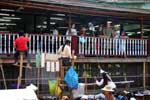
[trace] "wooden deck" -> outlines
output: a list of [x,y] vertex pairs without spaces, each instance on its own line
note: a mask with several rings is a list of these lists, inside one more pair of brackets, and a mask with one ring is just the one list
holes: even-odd
[[[150,57],[135,57],[137,58],[133,57],[128,58],[114,57],[85,57],[81,56],[83,57],[77,57],[77,60],[76,58],[75,63],[133,63],[140,62],[138,63],[143,62],[150,62]],[[2,62],[2,63],[7,64],[7,63],[10,64],[14,62],[14,60],[12,56],[1,56],[0,58]],[[32,56],[31,58],[31,62],[34,63],[35,63],[35,56]]]
[[115,57],[106,58],[98,57],[82,57],[84,58],[79,58],[74,62],[83,63],[85,62],[86,64],[87,62],[94,63],[131,63],[135,62],[133,63],[140,62],[150,62],[150,61],[149,57],[148,57],[143,58],[145,57],[141,58],[143,57],[136,58],[121,58],[117,57],[119,58]]

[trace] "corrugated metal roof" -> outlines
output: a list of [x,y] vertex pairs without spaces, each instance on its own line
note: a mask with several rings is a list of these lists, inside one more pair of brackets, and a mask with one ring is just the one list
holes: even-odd
[[94,2],[115,2],[128,3],[141,3],[150,2],[150,0],[81,0],[81,1]]
[[150,3],[113,3],[114,6],[117,6],[129,8],[141,9],[145,9],[146,10],[150,9]]
[[[103,2],[99,3],[95,2],[86,2],[90,0],[84,1],[86,0],[28,0],[31,1],[38,2],[49,3],[63,5],[72,6],[81,7],[85,7],[89,8],[98,9],[110,10],[114,11],[129,12],[137,13],[146,14],[150,14],[150,11],[146,9],[142,9],[136,8],[137,9],[133,8],[129,8],[118,6],[114,6],[114,5]],[[96,0],[98,1],[100,0]]]
[[150,0],[80,0],[82,1],[96,3],[102,3],[103,2],[114,5],[115,6],[117,6],[129,8],[144,9],[150,9]]

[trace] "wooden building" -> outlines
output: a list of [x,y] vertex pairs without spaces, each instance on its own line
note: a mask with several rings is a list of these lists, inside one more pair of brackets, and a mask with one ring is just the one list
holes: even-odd
[[[85,76],[89,78],[89,82],[93,82],[95,81],[90,79],[99,74],[98,66],[109,72],[112,77],[114,81],[128,81],[132,80],[135,82],[130,84],[129,90],[144,90],[149,89],[150,84],[149,69],[149,54],[150,46],[149,48],[150,18],[150,12],[149,10],[118,7],[108,4],[103,3],[88,2],[84,0],[19,0],[1,0],[0,3],[0,53],[5,72],[6,80],[9,89],[13,83],[17,82],[16,81],[18,69],[12,65],[13,61],[13,55],[15,51],[13,47],[13,40],[16,38],[19,31],[23,31],[28,33],[31,40],[29,44],[29,52],[32,57],[33,66],[35,66],[35,55],[38,51],[48,53],[55,53],[60,45],[68,38],[72,40],[74,36],[71,33],[71,28],[74,23],[77,33],[75,41],[72,42],[72,47],[75,51],[78,59],[75,62],[75,67],[80,77]],[[118,44],[112,36],[114,31],[122,31],[126,31],[127,35],[129,38],[124,41],[125,47],[126,58],[122,58],[123,54],[121,50],[120,52],[119,46],[123,41],[124,39],[118,39]],[[23,77],[27,79],[25,83],[36,82],[37,71],[34,67],[32,71],[28,70],[24,70]],[[41,68],[41,78],[43,79],[42,83],[48,85],[47,81],[50,77],[52,73],[46,72],[44,68]],[[106,32],[103,31],[104,35],[109,35],[104,37],[99,37],[97,31],[101,24]],[[94,33],[90,34],[88,26],[92,24],[94,27]],[[87,35],[83,37],[80,32],[83,27],[86,29]],[[53,32],[57,28],[59,35],[53,35]],[[47,92],[43,92],[48,88],[46,87],[40,89],[42,94]],[[118,83],[118,88],[124,88],[124,85]],[[67,30],[69,31],[69,35],[65,35]],[[1,82],[1,88],[3,88],[3,82]],[[79,40],[83,39],[83,41]]]

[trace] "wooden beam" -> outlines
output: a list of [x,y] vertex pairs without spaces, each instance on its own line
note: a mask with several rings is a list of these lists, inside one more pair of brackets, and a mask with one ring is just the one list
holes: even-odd
[[[143,63],[143,61],[148,62],[150,62],[150,59],[148,58],[109,58],[95,57],[86,57],[82,58],[78,57],[76,58],[78,59],[74,60],[74,63],[119,63],[117,62],[122,63],[137,63],[135,62]],[[14,63],[14,59],[12,58],[4,58],[2,59],[1,59],[3,64],[10,64]],[[35,58],[32,58],[31,61],[33,63],[35,63]],[[26,62],[26,60],[23,61]]]
[[134,63],[138,62],[142,63],[143,61],[148,62],[150,62],[150,59],[148,58],[108,58],[94,57],[88,57],[84,58],[79,58],[74,61],[77,63],[88,63],[86,62],[92,63],[96,63],[94,62],[101,63]]

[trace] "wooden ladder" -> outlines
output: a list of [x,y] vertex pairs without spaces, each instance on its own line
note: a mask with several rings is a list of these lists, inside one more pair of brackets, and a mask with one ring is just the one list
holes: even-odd
[[[64,81],[65,72],[67,71],[67,67],[70,67],[68,66],[63,66],[62,61],[62,59],[60,59],[60,70],[58,83],[59,85],[60,86],[64,88],[64,87],[68,85],[65,84],[60,82],[63,81]],[[70,100],[74,100],[72,90],[69,91],[70,96]],[[74,59],[71,59],[71,65],[74,66]],[[59,96],[59,100],[62,100],[60,98]]]

